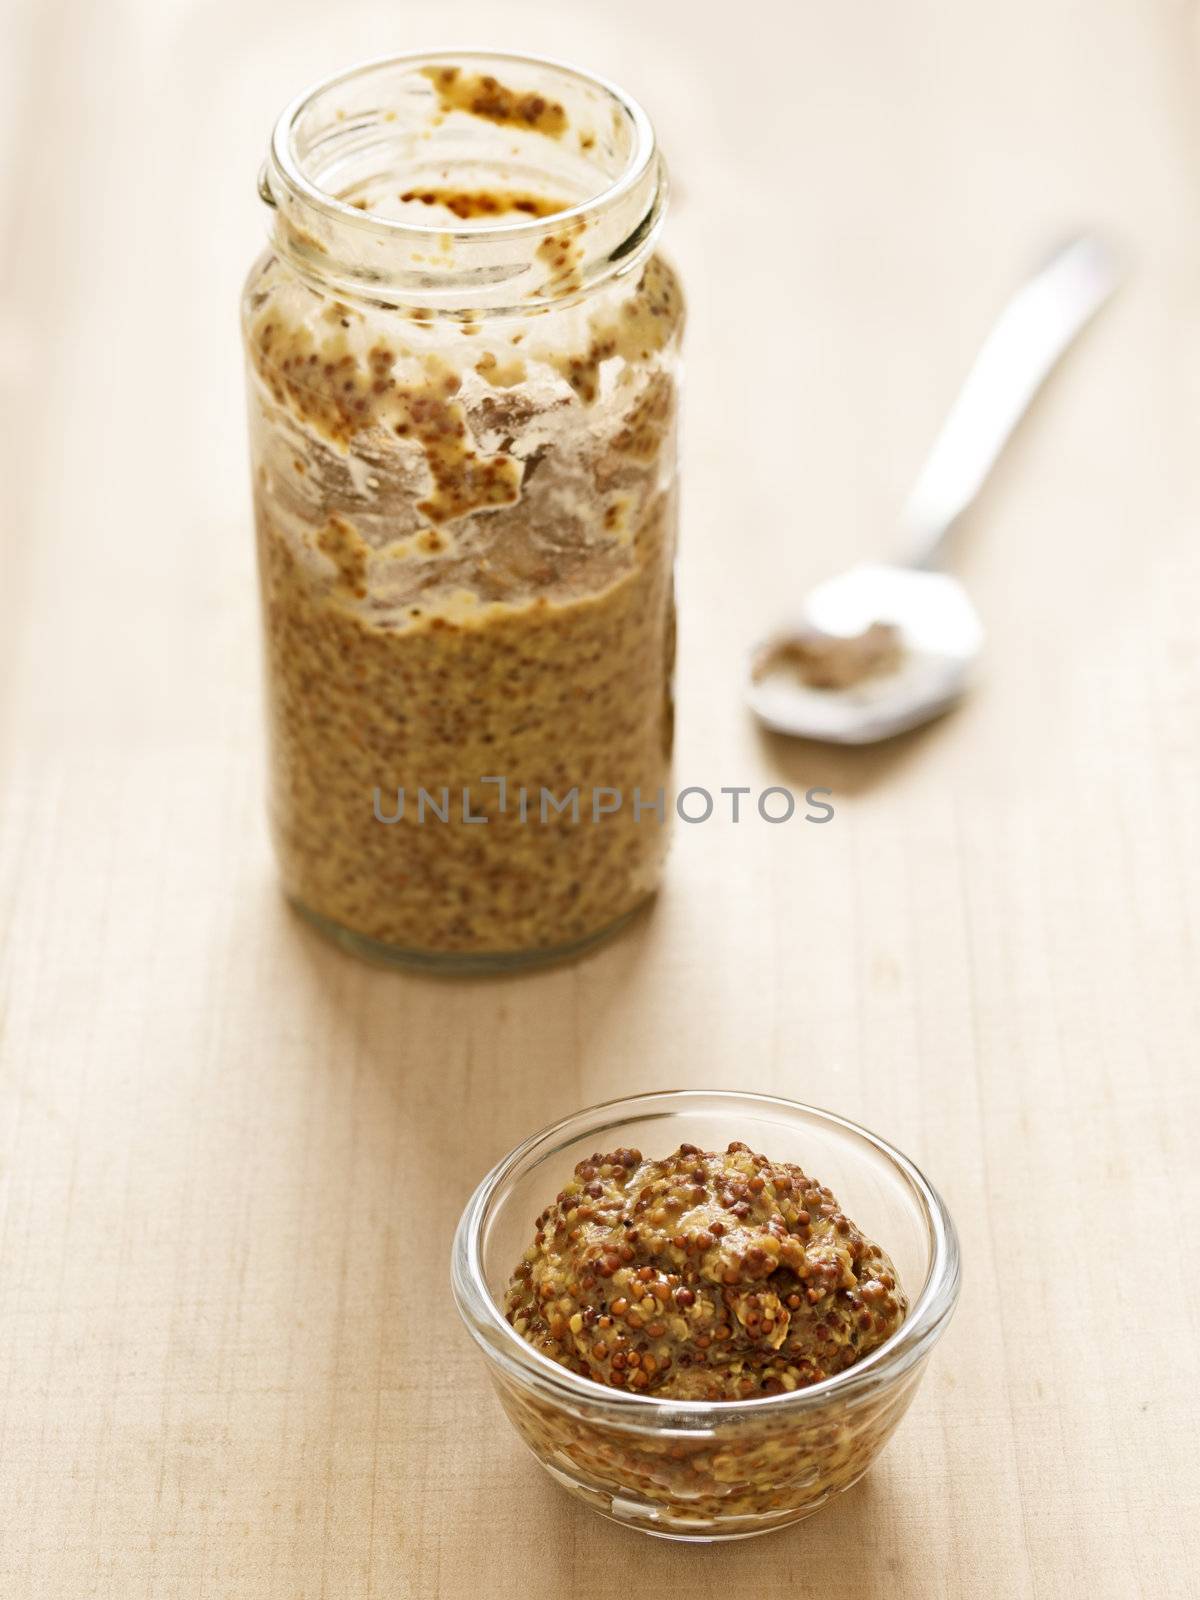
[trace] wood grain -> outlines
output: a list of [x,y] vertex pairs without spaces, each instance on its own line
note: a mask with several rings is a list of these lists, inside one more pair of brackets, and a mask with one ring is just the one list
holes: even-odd
[[[7,1600],[520,1596],[524,1600],[645,1593],[1129,1600],[1196,1594],[1198,1111],[1200,880],[1197,84],[1196,8],[1166,0],[850,7],[768,0],[747,19],[713,3],[366,5],[25,1],[5,10],[0,140],[5,225],[0,320],[5,508],[0,640],[6,776],[0,861],[4,932],[0,1109],[0,1591]],[[447,40],[523,46],[580,60],[629,84],[656,116],[677,177],[670,242],[691,290],[679,782],[830,784],[838,811],[831,826],[680,828],[660,904],[619,943],[573,968],[518,980],[449,985],[351,964],[280,905],[262,823],[256,618],[235,303],[262,228],[252,184],[272,116],[298,85],[354,57]],[[967,1281],[958,1317],[900,1434],[863,1484],[799,1530],[739,1547],[685,1550],[635,1538],[562,1497],[511,1436],[450,1305],[445,1256],[459,1208],[482,1170],[536,1125],[601,1096],[670,1084],[752,1086],[830,1105],[878,1129],[920,1160],[950,1200],[962,1230]],[[740,654],[789,593],[857,555],[885,553],[891,516],[988,319],[1034,255],[1080,219],[1111,227],[1130,252],[1131,281],[1054,378],[966,529],[959,557],[991,634],[990,673],[953,719],[878,751],[841,754],[761,738],[738,704]]]

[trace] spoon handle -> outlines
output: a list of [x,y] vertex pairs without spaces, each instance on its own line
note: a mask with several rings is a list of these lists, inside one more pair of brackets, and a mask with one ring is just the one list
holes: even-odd
[[1083,234],[1061,249],[1008,303],[983,345],[913,487],[900,519],[908,544],[907,563],[918,568],[930,564],[951,526],[974,498],[1015,427],[1050,370],[1081,329],[1111,295],[1120,278],[1120,265],[1111,247],[1095,234]]

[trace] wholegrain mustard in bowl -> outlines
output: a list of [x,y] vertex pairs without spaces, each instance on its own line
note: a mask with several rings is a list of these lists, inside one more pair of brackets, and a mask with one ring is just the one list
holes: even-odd
[[458,1309],[485,1356],[505,1413],[548,1472],[607,1516],[659,1537],[707,1541],[760,1534],[804,1518],[863,1474],[896,1426],[954,1309],[960,1278],[957,1238],[944,1202],[912,1162],[878,1137],[839,1116],[778,1098],[737,1092],[671,1091],[609,1102],[569,1117],[525,1141],[484,1178],[463,1213],[453,1248],[452,1281]]

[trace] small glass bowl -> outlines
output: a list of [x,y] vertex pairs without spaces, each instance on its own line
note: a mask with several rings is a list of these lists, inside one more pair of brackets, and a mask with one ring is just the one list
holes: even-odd
[[[929,1354],[952,1316],[961,1277],[955,1228],[941,1198],[911,1161],[879,1138],[840,1116],[779,1098],[738,1092],[669,1091],[615,1100],[570,1116],[525,1141],[484,1178],[463,1212],[452,1248],[452,1287],[460,1314],[484,1354],[501,1403],[517,1431],[553,1478],[608,1517],[654,1536],[704,1542],[757,1535],[798,1522],[857,1481],[881,1450],[915,1392]],[[685,1142],[720,1151],[735,1138],[776,1161],[792,1161],[832,1190],[858,1227],[891,1255],[911,1305],[898,1331],[853,1367],[805,1389],[744,1401],[684,1402],[604,1387],[567,1370],[528,1345],[506,1321],[502,1308],[508,1281],[532,1235],[534,1219],[592,1152],[629,1145],[663,1157]]]

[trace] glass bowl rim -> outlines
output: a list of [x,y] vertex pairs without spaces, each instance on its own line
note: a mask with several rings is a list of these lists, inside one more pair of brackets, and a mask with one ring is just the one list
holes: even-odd
[[[270,140],[268,163],[291,191],[318,212],[360,231],[395,237],[433,238],[448,235],[461,243],[476,240],[501,242],[541,236],[583,215],[592,216],[615,205],[644,178],[650,165],[660,161],[653,124],[641,104],[612,80],[557,58],[528,53],[457,45],[381,55],[357,62],[311,83],[291,99],[276,119]],[[547,217],[526,219],[506,224],[449,227],[378,216],[363,211],[327,192],[306,175],[293,143],[299,119],[318,98],[352,80],[389,67],[448,64],[458,61],[544,67],[604,91],[628,115],[635,134],[626,166],[608,185],[582,202]],[[665,187],[665,169],[660,172],[660,187]]]
[[[484,1176],[464,1208],[453,1239],[450,1283],[458,1312],[483,1353],[524,1386],[539,1390],[560,1404],[618,1412],[632,1427],[726,1421],[772,1412],[813,1410],[905,1376],[934,1345],[954,1312],[961,1283],[961,1257],[957,1232],[945,1202],[917,1165],[883,1138],[840,1114],[779,1096],[740,1090],[666,1089],[603,1101],[567,1115],[526,1138]],[[525,1158],[538,1149],[543,1160],[581,1136],[578,1124],[601,1113],[612,1113],[592,1131],[599,1133],[639,1119],[653,1106],[665,1104],[664,1115],[688,1101],[711,1100],[778,1111],[826,1123],[867,1143],[903,1177],[919,1202],[930,1243],[930,1260],[924,1281],[901,1327],[860,1362],[809,1387],[753,1399],[717,1401],[684,1401],[610,1388],[575,1374],[532,1347],[509,1324],[487,1288],[481,1263],[481,1233],[490,1205]]]

